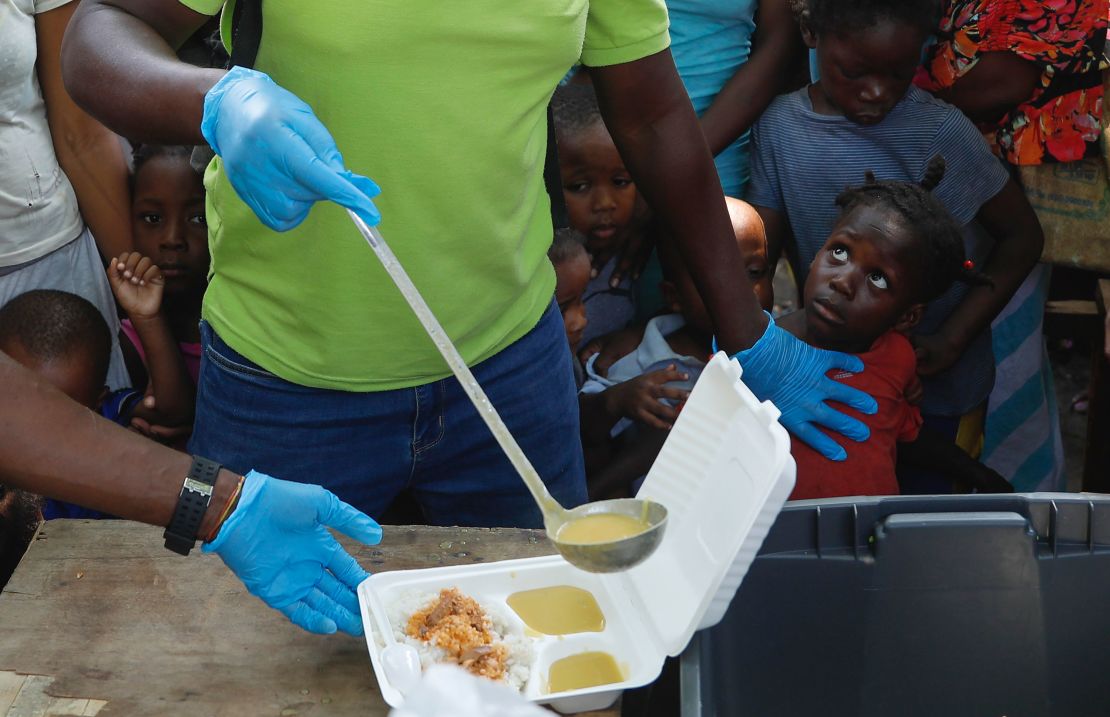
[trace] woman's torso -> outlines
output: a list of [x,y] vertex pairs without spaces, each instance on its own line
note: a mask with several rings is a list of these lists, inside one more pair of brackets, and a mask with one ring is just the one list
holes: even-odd
[[36,0],[0,0],[0,168],[0,266],[14,266],[35,260],[75,238],[83,228],[75,195],[55,156],[44,103],[36,72],[37,52],[35,12],[63,5],[66,1],[40,2]]

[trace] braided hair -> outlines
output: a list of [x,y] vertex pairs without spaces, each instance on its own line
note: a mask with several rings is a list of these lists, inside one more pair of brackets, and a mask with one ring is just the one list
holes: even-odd
[[936,0],[790,0],[791,7],[799,22],[807,26],[814,34],[839,33],[870,28],[885,20],[897,21],[928,32],[933,31],[938,25],[941,14],[940,3]]
[[866,172],[864,185],[846,189],[837,196],[836,201],[843,217],[861,205],[894,212],[902,218],[903,225],[913,235],[904,258],[908,265],[919,268],[915,273],[920,282],[922,303],[939,298],[956,280],[975,285],[993,285],[989,277],[973,268],[966,259],[962,228],[942,204],[931,192],[944,177],[945,165],[943,157],[937,155],[930,160],[920,183],[892,180],[878,180],[871,171]]

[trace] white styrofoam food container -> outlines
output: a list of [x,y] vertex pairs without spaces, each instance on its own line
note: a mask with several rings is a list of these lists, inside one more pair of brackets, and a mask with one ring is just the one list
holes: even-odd
[[[492,605],[524,627],[504,600],[515,591],[562,585],[580,587],[594,594],[607,622],[602,632],[536,637],[532,675],[522,692],[526,698],[566,713],[605,708],[625,689],[647,685],[659,675],[666,655],[680,655],[695,631],[719,623],[775,518],[794,487],[795,470],[788,434],[778,422],[779,411],[769,402],[760,403],[741,381],[739,364],[719,352],[705,368],[637,496],[659,502],[668,509],[668,525],[659,549],[646,562],[624,573],[592,574],[573,567],[559,556],[417,570],[378,573],[359,585],[358,593],[371,661],[384,699],[394,708],[403,702],[402,694],[388,681],[380,660],[384,643],[379,633],[392,627],[388,621],[389,606],[403,595],[455,587],[485,604]],[[604,651],[614,656],[625,678],[623,682],[555,694],[546,694],[548,668],[554,660],[586,651]]]

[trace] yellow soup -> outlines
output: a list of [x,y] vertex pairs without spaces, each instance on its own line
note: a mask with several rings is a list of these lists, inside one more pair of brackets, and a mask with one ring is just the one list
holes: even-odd
[[586,652],[561,659],[552,663],[549,671],[548,694],[557,693],[620,682],[625,679],[621,670],[612,656],[603,652]]
[[592,544],[612,542],[637,535],[647,530],[650,526],[646,519],[619,514],[594,514],[575,519],[562,526],[557,535],[558,542],[577,544]]
[[562,635],[586,632],[601,632],[605,626],[604,616],[594,596],[586,590],[568,586],[555,586],[514,593],[507,598],[508,604],[533,631],[549,635]]

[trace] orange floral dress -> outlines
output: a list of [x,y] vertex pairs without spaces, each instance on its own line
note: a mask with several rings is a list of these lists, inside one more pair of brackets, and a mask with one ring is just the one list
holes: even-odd
[[1013,109],[996,125],[981,127],[994,142],[997,152],[1012,164],[1021,165],[1074,161],[1097,154],[1101,127],[1103,92],[1101,72],[1109,66],[1104,55],[1110,0],[947,0],[936,44],[929,47],[914,83],[929,91],[945,90],[975,66],[981,53],[1010,51],[1042,68],[1040,84],[1031,98]]

